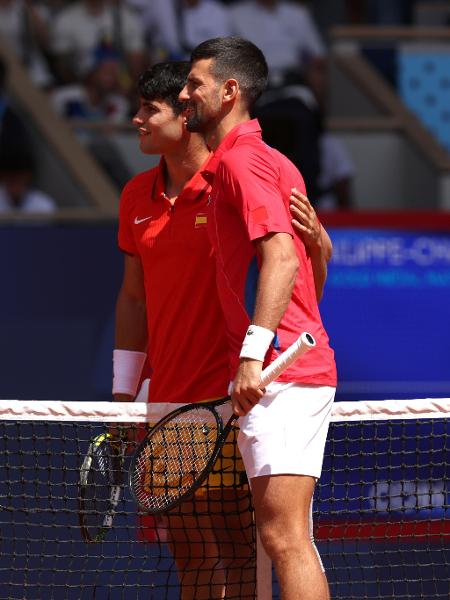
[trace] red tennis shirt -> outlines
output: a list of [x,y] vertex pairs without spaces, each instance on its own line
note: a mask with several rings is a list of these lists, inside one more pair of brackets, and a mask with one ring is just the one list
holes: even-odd
[[259,270],[259,264],[253,241],[270,233],[289,232],[293,237],[300,265],[291,300],[277,330],[275,340],[266,357],[268,363],[295,341],[301,332],[308,331],[316,338],[317,346],[297,361],[277,379],[281,381],[336,386],[336,369],[333,352],[321,320],[316,297],[312,267],[304,245],[300,238],[293,232],[289,210],[289,197],[293,186],[306,194],[304,183],[298,169],[283,155],[262,142],[260,126],[255,119],[236,126],[224,139],[206,167],[208,180],[213,182],[211,195],[210,216],[208,227],[216,252],[217,266],[217,288],[225,317],[230,349],[232,378],[238,366],[240,349],[254,310]]
[[215,278],[215,260],[207,229],[207,209],[210,187],[200,171],[188,182],[172,206],[164,193],[164,179],[165,163],[162,159],[159,166],[136,176],[125,187],[121,195],[119,229],[119,247],[126,253],[140,257],[144,275],[148,330],[148,357],[152,372],[149,400],[156,402],[194,402],[225,395],[229,381],[228,346],[223,323],[223,316],[217,294]]

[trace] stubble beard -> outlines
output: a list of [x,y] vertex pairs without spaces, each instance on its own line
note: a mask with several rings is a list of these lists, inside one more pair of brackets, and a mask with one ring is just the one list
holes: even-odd
[[207,124],[204,119],[200,117],[194,107],[191,111],[187,117],[186,123],[186,127],[189,132],[194,133],[205,133]]

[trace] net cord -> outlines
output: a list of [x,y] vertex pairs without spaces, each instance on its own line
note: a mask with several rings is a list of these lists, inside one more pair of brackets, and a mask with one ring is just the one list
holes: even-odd
[[[175,403],[158,403],[100,402],[80,401],[0,400],[0,420],[29,421],[64,421],[71,422],[84,421],[108,423],[108,422],[137,423],[155,422],[167,414],[184,405]],[[443,418],[448,416],[450,412],[450,398],[425,398],[423,399],[401,400],[362,401],[352,402],[342,401],[333,403],[331,422],[350,421],[413,419]]]

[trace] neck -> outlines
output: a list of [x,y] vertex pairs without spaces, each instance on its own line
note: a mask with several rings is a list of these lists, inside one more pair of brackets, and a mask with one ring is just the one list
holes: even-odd
[[248,111],[241,112],[233,111],[224,116],[210,131],[206,133],[205,138],[208,147],[214,151],[220,144],[226,135],[236,126],[242,123],[249,121],[251,117]]
[[190,180],[206,161],[209,155],[209,151],[200,135],[196,134],[191,134],[185,145],[183,143],[180,148],[172,152],[165,152],[164,157],[167,169],[166,172],[166,194],[170,197],[178,196],[183,189],[187,181]]

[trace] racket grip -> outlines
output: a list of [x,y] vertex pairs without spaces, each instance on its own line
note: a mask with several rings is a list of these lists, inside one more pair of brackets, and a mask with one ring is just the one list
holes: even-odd
[[267,367],[262,371],[261,378],[261,387],[264,387],[273,381],[296,360],[316,345],[315,340],[311,334],[304,331],[297,340],[279,356]]

